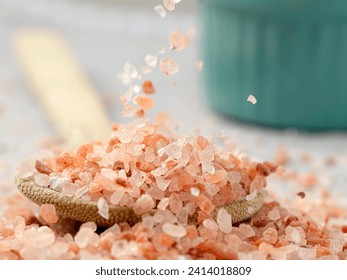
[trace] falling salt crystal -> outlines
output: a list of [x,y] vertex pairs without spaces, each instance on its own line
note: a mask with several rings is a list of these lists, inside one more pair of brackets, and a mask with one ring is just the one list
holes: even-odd
[[158,57],[154,55],[148,54],[145,57],[145,63],[149,66],[153,68],[155,68],[157,65]]
[[203,67],[203,61],[202,60],[198,60],[195,62],[195,66],[198,71],[201,72]]
[[191,189],[190,187],[190,191],[191,195],[192,195],[196,197],[200,194],[200,190],[196,188],[192,187]]
[[191,38],[195,37],[197,32],[195,28],[191,27],[190,29],[189,27],[188,34],[190,38]]
[[80,229],[77,233],[74,238],[77,245],[81,249],[86,247],[89,243],[93,237],[94,233],[93,229],[89,227],[82,227],[84,228],[80,228]]
[[123,72],[119,75],[119,80],[120,78],[123,83],[123,84],[127,85],[131,84],[134,79],[139,78],[139,75],[137,69],[132,65],[128,63],[126,63],[123,68]]
[[249,95],[247,99],[247,101],[253,104],[253,105],[257,103],[257,102],[256,98],[252,95]]
[[182,50],[188,47],[189,45],[189,39],[183,32],[179,31],[172,31],[174,32],[170,32],[169,36],[170,50],[175,50],[177,51]]
[[165,53],[165,48],[161,46],[160,45],[157,49],[158,53],[163,54]]
[[169,204],[169,198],[166,197],[164,198],[158,203],[157,208],[160,210],[166,210],[166,209]]
[[255,199],[257,195],[257,192],[253,191],[255,192],[253,192],[245,197],[246,200],[249,201]]
[[34,178],[35,184],[41,187],[45,187],[49,186],[49,176],[45,174],[43,174],[39,173],[34,176]]
[[187,231],[185,227],[181,225],[176,225],[169,223],[165,223],[162,228],[163,228],[163,232],[173,237],[181,238],[185,236],[187,233]]
[[125,107],[124,107],[121,113],[122,116],[125,117],[130,117],[134,116],[136,112],[136,108],[134,106],[130,105]]
[[48,223],[56,223],[59,219],[59,217],[57,215],[55,206],[51,204],[42,204],[40,207],[40,214],[44,220]]
[[163,0],[163,4],[165,8],[169,11],[170,11],[170,12],[175,10],[175,2],[172,0]]
[[144,194],[138,199],[136,201],[133,207],[133,210],[135,214],[140,215],[145,213],[149,211],[154,208],[155,204],[155,203],[152,197],[146,194]]
[[121,190],[118,190],[114,191],[110,197],[110,199],[109,199],[111,204],[114,205],[118,205],[122,198],[123,198],[124,192]]
[[159,64],[160,72],[161,70],[164,74],[169,75],[175,74],[179,69],[179,66],[177,62],[172,59],[168,58],[165,58],[160,60],[160,66]]
[[162,18],[166,17],[167,13],[163,6],[162,5],[158,5],[154,7],[154,9]]
[[210,230],[216,231],[218,230],[218,226],[216,222],[214,220],[210,219],[205,219],[202,224],[204,225],[204,227]]
[[109,219],[109,206],[105,199],[101,197],[98,200],[97,204],[98,212],[100,216],[106,219]]
[[125,106],[131,101],[133,93],[133,87],[131,84],[128,89],[124,94],[120,96],[120,101],[123,106]]
[[137,94],[141,91],[141,87],[137,85],[134,85],[133,90],[135,94]]
[[171,181],[172,180],[166,179],[162,178],[164,177],[159,176],[154,178],[156,179],[156,183],[157,185],[160,190],[165,191],[169,185]]
[[281,165],[277,167],[276,170],[276,174],[280,176],[283,176],[285,173],[285,169],[283,165]]
[[221,208],[222,209],[219,209],[217,216],[217,223],[219,227],[220,231],[224,232],[225,233],[230,233],[232,229],[232,222],[231,215],[225,209]]
[[142,95],[138,95],[134,98],[134,102],[140,106],[143,110],[149,110],[154,107],[154,102],[150,97]]

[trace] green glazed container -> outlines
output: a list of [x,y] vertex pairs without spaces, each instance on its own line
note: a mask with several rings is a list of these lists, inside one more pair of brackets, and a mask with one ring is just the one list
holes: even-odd
[[[276,127],[294,127],[312,130],[337,129],[347,129],[347,0],[201,0],[201,7],[203,31],[203,52],[205,65],[204,70],[208,101],[213,108],[222,113],[238,119]],[[246,101],[249,94],[253,94],[259,101],[254,105]]]

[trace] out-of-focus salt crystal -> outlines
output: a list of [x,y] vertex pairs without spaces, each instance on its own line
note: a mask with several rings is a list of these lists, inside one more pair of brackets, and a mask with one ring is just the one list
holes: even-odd
[[212,145],[208,145],[206,148],[199,153],[199,159],[201,163],[206,162],[210,162],[214,160],[214,150]]
[[113,205],[118,205],[122,198],[123,198],[124,192],[120,190],[115,190],[110,197],[110,203]]
[[57,215],[55,206],[51,204],[42,204],[40,207],[40,214],[44,220],[48,223],[56,223],[59,219],[58,215]]
[[26,226],[25,219],[24,217],[20,216],[16,216],[15,219],[15,229],[14,233],[15,237],[19,238],[23,237],[23,234]]
[[155,7],[154,5],[154,10],[163,18],[167,16],[167,12],[166,11],[162,5],[156,5]]
[[77,245],[80,249],[87,247],[93,237],[94,233],[94,231],[92,228],[88,227],[82,227],[84,228],[80,228],[80,229],[77,233],[74,238]]
[[158,57],[154,55],[148,54],[145,57],[145,61],[147,65],[153,68],[157,67],[158,61]]
[[216,222],[214,220],[210,219],[205,219],[202,224],[204,225],[204,227],[210,230],[217,231],[219,227],[218,226]]
[[71,183],[71,180],[68,178],[61,178],[54,176],[53,176],[49,178],[49,185],[52,190],[61,191],[62,191],[62,187],[67,184]]
[[101,168],[101,172],[100,170],[101,175],[102,175],[106,178],[113,181],[114,180],[117,178],[117,174],[114,170],[107,168]]
[[169,37],[170,49],[173,50],[178,50],[176,51],[182,50],[188,47],[189,45],[189,39],[183,32],[179,31],[172,31],[174,32],[170,32]]
[[281,165],[277,167],[276,170],[276,174],[280,176],[283,176],[285,173],[285,169],[283,165]]
[[77,189],[78,191],[78,186],[74,185],[76,184],[70,183],[66,183],[68,184],[64,184],[62,187],[61,193],[67,196],[75,196],[76,194]]
[[230,233],[232,229],[232,219],[230,214],[224,209],[222,208],[218,210],[217,217],[217,223],[219,227],[220,231],[221,231],[225,233]]
[[35,163],[33,160],[29,159],[21,162],[20,163],[16,171],[17,176],[20,178],[28,178],[34,175],[35,171],[36,173],[35,167]]
[[158,203],[157,208],[161,210],[166,210],[166,209],[169,204],[169,198],[166,197],[164,198]]
[[163,54],[165,54],[165,48],[161,46],[160,45],[157,49],[158,53]]
[[122,116],[125,117],[131,117],[135,115],[137,109],[134,106],[130,105],[125,107],[124,107],[121,113]]
[[36,238],[37,244],[35,245],[39,247],[37,248],[44,248],[49,246],[53,244],[54,243],[56,238],[54,233],[50,228],[46,226],[43,226],[37,229],[37,234]]
[[255,191],[251,193],[244,198],[248,201],[255,199],[257,195],[257,191],[256,193]]
[[271,244],[275,244],[278,240],[278,233],[276,229],[270,227],[266,229],[263,233],[263,237],[265,241]]
[[247,101],[253,104],[253,105],[257,103],[257,99],[252,95],[249,95],[247,99]]
[[198,60],[195,62],[195,66],[198,71],[201,72],[203,68],[203,61],[202,60]]
[[100,197],[97,202],[98,214],[102,217],[106,219],[109,219],[109,206],[106,200],[102,197]]
[[131,101],[133,94],[134,90],[133,92],[133,87],[131,84],[128,89],[124,94],[120,96],[120,101],[123,106],[125,106]]
[[145,75],[146,74],[148,74],[152,73],[152,68],[148,66],[145,66],[141,68],[141,73]]
[[188,32],[188,36],[191,38],[195,37],[197,32],[196,30],[197,29],[192,27],[190,28],[189,28]]
[[119,75],[119,80],[120,78],[123,83],[123,84],[127,85],[131,84],[133,80],[138,78],[139,76],[137,69],[132,65],[128,63],[126,63],[123,68],[123,72]]
[[141,90],[140,86],[138,85],[134,85],[133,89],[135,94],[138,94]]
[[149,110],[153,108],[154,104],[154,103],[153,99],[148,96],[142,95],[138,95],[134,98],[134,102],[138,105],[144,110]]
[[145,161],[149,162],[153,162],[155,158],[155,156],[153,148],[147,147],[145,149],[145,154],[144,152],[145,157]]
[[85,228],[89,228],[93,230],[95,232],[97,229],[97,225],[93,222],[86,222],[82,224],[80,228],[80,229]]
[[172,75],[176,73],[179,69],[179,65],[177,62],[170,58],[163,58],[165,59],[161,59],[160,62],[159,67],[160,71],[167,75]]
[[170,11],[170,12],[175,10],[175,2],[172,0],[163,0],[163,4],[165,8],[169,11]]
[[235,171],[232,171],[228,173],[227,177],[230,183],[239,183],[241,180],[241,175],[240,173]]
[[144,194],[138,199],[137,199],[133,207],[134,213],[138,215],[144,214],[154,208],[155,204],[154,200],[153,199],[150,195]]
[[240,224],[239,228],[240,232],[246,236],[246,238],[252,237],[255,236],[255,232],[252,226],[251,226],[247,224]]
[[227,177],[227,173],[224,169],[220,169],[218,170],[214,170],[216,171],[212,174],[209,173],[205,174],[205,178],[206,182],[211,183],[218,183],[223,180]]
[[45,174],[37,173],[39,174],[34,175],[34,180],[35,184],[41,187],[45,187],[49,186],[49,176]]
[[303,260],[311,260],[315,258],[317,253],[317,250],[314,248],[306,248],[300,247],[298,253],[299,257]]
[[200,194],[200,190],[196,188],[192,187],[191,189],[190,187],[190,193],[194,196],[196,197],[197,196]]
[[173,3],[177,4],[181,2],[183,0],[172,0]]
[[182,201],[177,193],[172,193],[169,197],[169,206],[171,211],[176,214],[180,211],[183,205]]
[[82,179],[80,180],[87,184],[91,182],[93,178],[91,173],[89,172],[82,172],[79,174],[79,178]]
[[287,226],[285,230],[285,238],[289,241],[294,243],[300,246],[306,245],[305,235],[306,237],[306,235],[304,231],[301,227],[297,227]]
[[169,185],[171,181],[172,180],[166,179],[162,178],[164,177],[158,176],[156,178],[155,176],[156,182],[156,183],[159,189],[163,191],[165,191]]
[[187,233],[187,232],[186,228],[182,225],[177,225],[169,223],[165,223],[162,227],[164,233],[165,233],[173,237],[181,238],[185,236]]
[[278,209],[272,209],[274,210],[270,210],[267,215],[270,220],[276,221],[280,219],[280,213]]
[[111,254],[114,258],[119,259],[128,259],[134,257],[136,257],[140,255],[140,250],[138,245],[136,242],[132,241],[120,240],[116,240],[113,244],[111,248]]

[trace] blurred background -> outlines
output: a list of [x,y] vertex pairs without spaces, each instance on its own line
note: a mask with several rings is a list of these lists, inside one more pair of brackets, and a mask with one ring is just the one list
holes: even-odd
[[[246,153],[256,160],[266,160],[285,165],[288,172],[298,179],[279,186],[275,175],[270,184],[271,189],[280,194],[286,190],[291,196],[302,190],[304,185],[308,188],[313,185],[331,189],[338,195],[346,196],[347,172],[347,134],[343,132],[320,132],[310,133],[292,128],[278,130],[253,124],[240,122],[230,117],[223,117],[211,109],[206,98],[206,75],[210,75],[207,63],[201,72],[197,71],[194,63],[200,59],[204,60],[203,29],[208,23],[202,24],[202,18],[206,19],[206,12],[201,18],[203,2],[184,0],[176,6],[175,11],[162,18],[154,11],[153,6],[162,4],[160,0],[128,1],[27,0],[0,0],[0,182],[5,183],[12,183],[14,170],[20,161],[55,143],[60,143],[59,136],[50,122],[44,109],[28,80],[15,50],[13,38],[22,30],[44,30],[61,36],[71,50],[85,75],[102,102],[108,117],[113,121],[120,122],[124,121],[120,114],[119,96],[128,90],[117,77],[127,62],[139,68],[145,65],[144,58],[149,53],[160,58],[168,56],[173,58],[180,64],[180,69],[175,75],[166,76],[157,69],[147,76],[154,83],[156,90],[154,98],[156,104],[151,117],[160,111],[167,111],[176,124],[180,133],[209,135],[219,146],[228,138],[228,145],[235,145],[240,153]],[[180,52],[169,52],[168,33],[176,29],[187,33],[190,28],[197,28],[197,35],[191,40],[190,47]],[[245,106],[255,106],[246,101],[248,94],[252,94],[257,97],[257,88],[243,92]],[[165,54],[158,53],[158,46],[167,49]],[[205,33],[204,38],[208,40],[209,33]],[[258,103],[263,102],[259,96]]]

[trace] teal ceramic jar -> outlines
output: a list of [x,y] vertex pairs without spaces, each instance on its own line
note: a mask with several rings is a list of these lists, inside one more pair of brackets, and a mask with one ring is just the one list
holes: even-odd
[[[315,130],[347,128],[347,1],[343,0],[201,0],[201,7],[203,31],[204,78],[209,104],[218,111],[241,120],[278,127],[294,127]],[[258,100],[257,104],[253,105],[245,100],[252,93]]]

